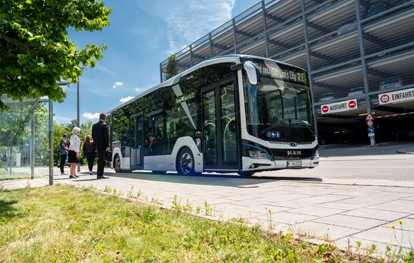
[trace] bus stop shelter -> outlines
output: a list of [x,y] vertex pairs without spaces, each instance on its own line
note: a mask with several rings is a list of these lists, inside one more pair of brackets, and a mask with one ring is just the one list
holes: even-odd
[[35,176],[49,176],[49,184],[53,185],[53,170],[54,156],[53,133],[53,102],[45,97],[34,99],[24,99],[21,101],[16,101],[2,95],[1,100],[9,109],[0,111],[0,180],[23,179],[34,179]]

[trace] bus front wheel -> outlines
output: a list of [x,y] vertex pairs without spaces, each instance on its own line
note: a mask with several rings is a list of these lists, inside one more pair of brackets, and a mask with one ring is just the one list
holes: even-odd
[[116,154],[114,158],[113,166],[117,174],[118,173],[128,173],[132,171],[130,170],[125,170],[121,169],[121,167],[120,158],[118,154]]
[[114,165],[113,163],[114,168],[117,173],[121,172],[120,161],[119,155],[115,155],[114,160]]
[[178,173],[181,175],[194,175],[195,173],[195,164],[193,155],[190,149],[186,148],[183,148],[179,153],[178,155],[176,168]]

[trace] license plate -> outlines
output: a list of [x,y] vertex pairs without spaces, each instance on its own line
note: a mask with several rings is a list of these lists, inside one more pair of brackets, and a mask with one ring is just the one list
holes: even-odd
[[287,164],[288,167],[302,167],[302,161],[300,160],[296,160],[294,161],[288,161]]

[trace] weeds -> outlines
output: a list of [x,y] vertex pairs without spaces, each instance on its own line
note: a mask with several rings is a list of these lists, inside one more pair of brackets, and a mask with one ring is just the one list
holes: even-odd
[[136,195],[137,199],[139,200],[142,196],[142,192],[143,191],[139,190]]
[[103,192],[110,193],[112,192],[112,188],[109,186],[105,186],[104,190],[103,191]]
[[[392,249],[392,248],[387,246],[387,251],[386,255],[392,260],[395,260],[395,262],[414,262],[414,249],[412,244],[410,242],[410,248],[407,253],[403,243],[404,241],[404,231],[405,233],[403,226],[404,220],[400,219],[401,220],[397,220],[398,227],[395,225],[391,225],[391,226],[393,233],[394,238],[397,243],[397,246]],[[401,233],[399,239],[396,231],[397,227],[399,229]]]
[[205,215],[212,215],[213,209],[210,205],[206,199],[204,203]]
[[132,198],[133,197],[133,193],[134,185],[132,185],[130,190],[128,194],[127,195],[128,198]]

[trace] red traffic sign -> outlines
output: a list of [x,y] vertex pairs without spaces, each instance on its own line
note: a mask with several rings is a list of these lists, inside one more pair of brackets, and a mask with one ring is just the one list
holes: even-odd
[[368,114],[365,120],[368,121],[375,119],[374,118],[372,114]]
[[356,100],[350,100],[348,104],[348,106],[350,109],[354,109],[357,105]]
[[373,124],[374,124],[372,120],[368,120],[367,123],[368,126],[373,126]]

